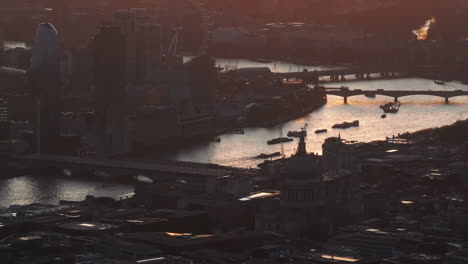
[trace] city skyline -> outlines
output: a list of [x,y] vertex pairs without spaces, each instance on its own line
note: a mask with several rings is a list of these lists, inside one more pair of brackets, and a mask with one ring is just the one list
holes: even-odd
[[257,1],[235,0],[84,0],[21,0],[0,2],[0,76],[0,262],[7,264],[128,264],[147,263],[170,264],[226,263],[250,264],[277,263],[351,263],[374,264],[403,263],[468,264],[468,202],[468,26],[468,3],[463,0],[267,0]]

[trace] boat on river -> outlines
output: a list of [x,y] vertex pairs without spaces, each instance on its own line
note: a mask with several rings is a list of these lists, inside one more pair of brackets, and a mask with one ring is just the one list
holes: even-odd
[[391,102],[380,106],[380,107],[384,112],[385,113],[396,113],[398,112],[401,105],[401,103],[397,101],[398,102]]
[[270,145],[276,144],[290,142],[294,140],[292,138],[284,137],[280,137],[278,138],[277,138],[267,141],[267,144]]
[[328,131],[327,129],[318,129],[320,130],[316,130],[315,133],[317,134],[324,133]]
[[270,154],[261,153],[260,155],[256,156],[256,158],[261,159],[266,159],[275,157],[280,156],[281,156],[281,153],[279,152],[275,152]]
[[346,129],[352,127],[357,127],[359,126],[359,122],[360,121],[356,120],[352,122],[348,122],[338,123],[332,126],[332,128],[337,129]]
[[381,117],[382,118],[386,118],[388,116],[386,114],[382,114]]
[[289,131],[287,135],[289,137],[294,137],[298,138],[301,137],[302,134],[304,134],[304,136],[307,136],[307,131],[303,130],[301,131]]

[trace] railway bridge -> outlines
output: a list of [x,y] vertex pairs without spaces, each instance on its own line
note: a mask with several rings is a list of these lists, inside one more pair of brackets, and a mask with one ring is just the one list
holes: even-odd
[[294,72],[276,73],[276,76],[285,79],[300,79],[309,84],[318,84],[320,77],[329,77],[333,81],[345,81],[347,76],[355,76],[356,79],[362,80],[371,79],[371,74],[380,74],[381,77],[386,78],[391,78],[398,75],[399,76],[404,75],[404,76],[427,72],[436,72],[439,70],[439,66],[419,66],[411,67],[403,65],[394,65],[390,66],[368,66],[352,67],[341,69],[336,69],[312,71],[305,70],[300,72]]

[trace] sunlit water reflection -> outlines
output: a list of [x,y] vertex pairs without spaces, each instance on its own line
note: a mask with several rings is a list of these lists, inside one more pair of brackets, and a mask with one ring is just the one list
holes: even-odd
[[23,205],[33,203],[57,204],[60,200],[77,201],[85,199],[86,195],[93,195],[97,197],[109,197],[116,198],[133,192],[133,186],[122,184],[117,184],[98,181],[86,181],[86,180],[39,176],[23,176],[18,178],[4,179],[0,180],[0,207],[7,207],[14,204]]
[[[328,103],[318,110],[306,116],[282,125],[284,134],[291,130],[298,130],[307,123],[309,135],[307,141],[309,151],[321,153],[321,146],[325,138],[338,135],[339,132],[344,139],[366,142],[385,139],[385,137],[407,132],[413,132],[418,130],[450,124],[458,120],[468,118],[468,96],[450,98],[450,104],[445,104],[444,98],[419,95],[400,98],[402,105],[398,114],[389,114],[386,119],[381,119],[382,111],[378,106],[394,99],[389,97],[379,96],[372,98],[361,96],[350,97],[347,104],[343,104],[343,98],[334,96],[328,96]],[[226,165],[245,167],[255,167],[260,161],[252,158],[261,153],[270,153],[282,150],[280,145],[267,145],[265,141],[280,136],[280,126],[268,128],[247,128],[244,135],[227,134],[220,136],[221,143],[210,142],[198,144],[176,150],[171,150],[163,155],[155,155],[154,158],[161,158],[187,161],[216,163]],[[437,85],[431,80],[415,78],[405,79],[362,81],[356,81],[339,84],[328,84],[328,86],[346,85],[351,89],[374,90],[378,89],[395,90],[468,90],[468,86],[454,82],[443,85]],[[331,129],[332,124],[360,119],[360,127],[343,130]],[[291,155],[297,146],[297,140],[293,142],[283,144],[286,155]],[[318,129],[328,129],[327,133],[317,135],[313,132]]]

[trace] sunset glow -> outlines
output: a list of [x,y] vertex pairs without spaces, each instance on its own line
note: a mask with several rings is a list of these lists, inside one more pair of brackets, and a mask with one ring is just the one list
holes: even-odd
[[8,257],[0,263],[181,263],[255,263],[306,262],[336,264],[415,262],[453,263],[466,257],[468,246],[466,227],[467,187],[463,182],[468,172],[468,0],[46,0],[0,1],[0,77],[0,237],[2,254]]
[[417,37],[418,40],[426,40],[428,36],[428,33],[432,25],[436,23],[436,20],[433,16],[432,18],[426,21],[424,25],[420,28],[416,30],[413,31],[413,32]]

